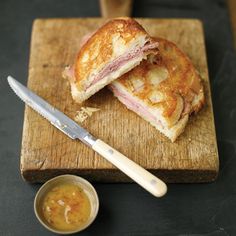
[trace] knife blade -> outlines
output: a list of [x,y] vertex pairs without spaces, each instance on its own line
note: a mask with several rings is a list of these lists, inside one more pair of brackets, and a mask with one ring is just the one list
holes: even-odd
[[12,77],[9,75],[7,79],[10,86],[15,93],[19,97],[29,106],[49,121],[53,125],[71,138],[80,140],[102,156],[118,168],[141,186],[155,196],[160,197],[164,195],[167,191],[167,187],[165,183],[161,180],[116,150],[101,140],[95,137],[63,113],[51,105],[42,98],[30,90]]
[[90,146],[94,143],[96,139],[87,131],[63,113],[51,105],[43,99],[31,91],[12,77],[8,75],[8,82],[13,91],[20,97],[22,101],[23,101],[29,106],[37,112],[60,130],[71,138],[74,139],[79,139],[86,144]]

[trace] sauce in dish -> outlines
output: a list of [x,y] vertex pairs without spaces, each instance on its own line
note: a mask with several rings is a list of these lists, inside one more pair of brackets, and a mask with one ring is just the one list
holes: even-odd
[[57,230],[61,230],[65,231],[70,230],[75,230],[84,226],[87,222],[90,216],[91,212],[91,207],[89,199],[85,192],[78,185],[74,184],[61,184],[51,189],[45,196],[43,200],[43,215],[47,223]]

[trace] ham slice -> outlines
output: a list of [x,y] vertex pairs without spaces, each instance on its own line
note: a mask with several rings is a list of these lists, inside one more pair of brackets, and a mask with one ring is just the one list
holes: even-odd
[[141,56],[150,50],[154,49],[158,47],[158,43],[156,41],[155,43],[149,44],[144,45],[143,47],[139,47],[129,51],[130,52],[126,53],[125,54],[120,56],[111,62],[106,66],[96,75],[95,76],[91,83],[87,86],[86,90],[97,83],[97,82],[101,80],[108,75],[113,72],[117,70],[131,60],[137,57],[139,57]]
[[[135,48],[132,50],[131,50],[123,55],[120,56],[111,62],[106,65],[98,74],[94,76],[94,78],[91,82],[86,88],[86,90],[87,90],[97,83],[110,74],[114,72],[131,60],[137,57],[140,57],[151,50],[157,48],[158,44],[156,41],[155,43],[147,44],[142,47]],[[63,73],[64,77],[68,78],[71,82],[74,82],[75,81],[74,72],[74,68],[72,67],[67,67]]]
[[124,104],[128,107],[127,108],[133,111],[143,117],[148,117],[149,120],[154,123],[160,126],[164,129],[164,127],[160,120],[156,119],[158,118],[150,112],[149,112],[147,108],[141,104],[136,102],[132,96],[127,93],[128,94],[126,94],[114,86],[115,85],[110,84],[109,87],[112,91],[115,96]]

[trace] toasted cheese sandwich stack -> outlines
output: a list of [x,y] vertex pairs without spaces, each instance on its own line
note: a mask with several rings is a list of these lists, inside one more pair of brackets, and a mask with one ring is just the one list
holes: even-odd
[[202,83],[198,73],[188,57],[173,43],[164,39],[159,38],[155,40],[159,43],[159,55],[155,56],[150,56],[147,61],[142,61],[141,64],[111,83],[109,87],[118,99],[131,110],[135,112],[154,126],[162,133],[168,137],[173,143],[182,132],[183,132],[191,113],[197,113],[204,103],[204,96]]
[[158,42],[152,39],[141,26],[134,20],[130,18],[117,18],[108,22],[96,31],[84,44],[79,52],[75,62],[73,66],[66,68],[63,76],[69,78],[71,86],[71,90],[73,98],[76,102],[80,103],[84,101],[108,84],[140,64],[142,60],[146,59],[149,54],[158,54]]

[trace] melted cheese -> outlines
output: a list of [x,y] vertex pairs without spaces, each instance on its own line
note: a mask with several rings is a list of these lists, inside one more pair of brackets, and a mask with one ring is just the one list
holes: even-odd
[[146,36],[143,36],[135,37],[127,43],[125,41],[118,32],[117,34],[114,35],[112,39],[112,45],[113,53],[112,57],[110,61],[114,60],[114,58],[119,56],[127,52],[127,49],[131,50],[137,47],[143,47],[146,41]]
[[148,72],[148,76],[147,77],[150,81],[152,85],[157,85],[163,81],[163,80],[167,79],[168,75],[168,70],[164,67],[158,67],[154,69],[153,69]]

